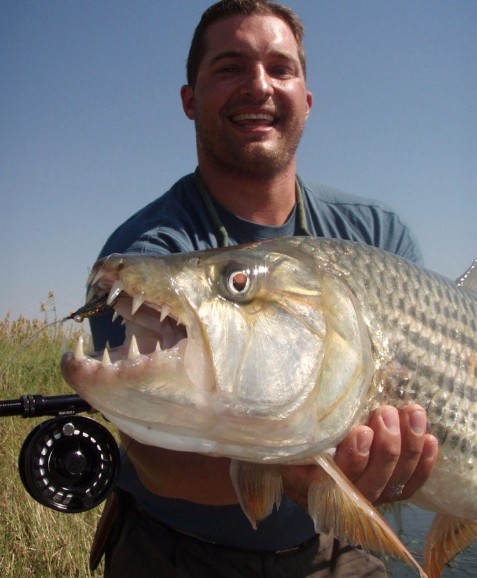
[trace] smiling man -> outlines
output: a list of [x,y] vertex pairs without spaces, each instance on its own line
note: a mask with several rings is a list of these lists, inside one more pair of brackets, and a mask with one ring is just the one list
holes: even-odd
[[[287,8],[261,0],[223,0],[207,9],[194,33],[187,64],[187,84],[180,89],[184,113],[195,123],[198,160],[198,170],[180,179],[170,190],[121,225],[108,240],[100,256],[116,252],[167,253],[192,251],[287,235],[308,235],[348,239],[373,245],[416,261],[421,257],[410,232],[395,213],[379,204],[318,185],[309,185],[297,176],[296,151],[314,100],[307,88],[302,22]],[[305,510],[307,489],[316,472],[313,466],[282,467],[286,494],[280,508],[253,530],[240,508],[229,476],[229,460],[144,446],[123,435],[124,459],[119,489],[107,507],[93,549],[92,566],[106,550],[106,578],[193,577],[355,577],[382,577],[387,574],[381,562],[326,535],[317,536]],[[429,476],[437,455],[437,441],[426,433],[426,414],[414,404],[399,411],[387,406],[375,411],[368,426],[357,426],[336,450],[336,462],[368,499],[375,502],[410,497]],[[95,348],[121,344],[125,337],[119,322],[106,315],[91,320]]]
[[[253,17],[238,16],[212,23],[207,33],[207,49],[194,82],[183,87],[181,93],[185,114],[195,122],[199,165],[210,189],[218,191],[214,197],[226,208],[234,212],[234,199],[238,196],[243,207],[241,216],[248,219],[257,186],[271,193],[267,199],[272,213],[276,213],[276,197],[280,200],[286,213],[269,217],[269,224],[280,225],[286,220],[295,203],[296,152],[312,103],[312,96],[307,88],[294,34],[285,22],[273,16],[264,15]],[[241,193],[237,195],[229,193],[231,172],[239,178]]]

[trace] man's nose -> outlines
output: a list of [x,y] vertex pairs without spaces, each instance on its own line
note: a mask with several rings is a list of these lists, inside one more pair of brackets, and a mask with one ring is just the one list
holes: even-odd
[[251,67],[244,79],[241,89],[242,94],[255,97],[267,98],[273,93],[273,89],[271,79],[263,65],[256,65]]

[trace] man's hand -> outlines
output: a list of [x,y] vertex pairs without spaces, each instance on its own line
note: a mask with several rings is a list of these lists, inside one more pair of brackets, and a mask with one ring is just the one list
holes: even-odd
[[[335,461],[343,472],[370,502],[377,503],[408,499],[422,486],[431,473],[437,459],[438,445],[435,437],[426,433],[427,419],[424,409],[415,403],[404,407],[400,411],[391,406],[382,406],[374,411],[367,426],[356,426],[336,448]],[[316,466],[282,466],[285,491],[290,497],[306,508],[308,487],[315,476]]]
[[386,502],[410,498],[424,483],[431,473],[437,459],[438,445],[435,437],[427,433],[427,418],[424,409],[417,404],[405,406],[399,411],[391,406],[382,406],[375,410],[371,416],[368,425],[355,427],[336,449],[335,460],[340,468],[368,500],[374,503]]

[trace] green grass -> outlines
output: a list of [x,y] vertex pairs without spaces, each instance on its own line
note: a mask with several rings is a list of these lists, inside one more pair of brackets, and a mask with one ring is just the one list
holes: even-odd
[[[96,524],[101,512],[101,507],[82,514],[66,514],[54,511],[40,505],[31,498],[22,485],[18,472],[17,462],[23,440],[34,427],[46,418],[24,419],[20,417],[0,417],[0,572],[1,578],[83,578],[91,576],[88,567],[89,551]],[[12,321],[9,316],[0,322],[0,399],[16,399],[25,394],[55,395],[72,392],[62,379],[59,367],[59,361],[65,345],[70,349],[79,332],[86,331],[87,327],[73,325],[71,321],[66,325],[59,324],[48,326],[47,311],[44,311],[44,320],[28,320],[22,317]],[[103,570],[99,567],[94,576],[101,576]]]

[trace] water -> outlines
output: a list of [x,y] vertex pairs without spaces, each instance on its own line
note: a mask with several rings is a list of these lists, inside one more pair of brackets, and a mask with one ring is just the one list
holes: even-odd
[[[414,506],[406,506],[392,511],[386,514],[386,518],[403,542],[413,554],[418,562],[422,562],[423,543],[434,514],[420,509]],[[459,554],[451,564],[445,568],[441,578],[477,578],[477,541],[471,548]],[[389,560],[387,564],[390,576],[394,578],[414,578],[418,575],[415,570],[407,567],[399,560]]]

